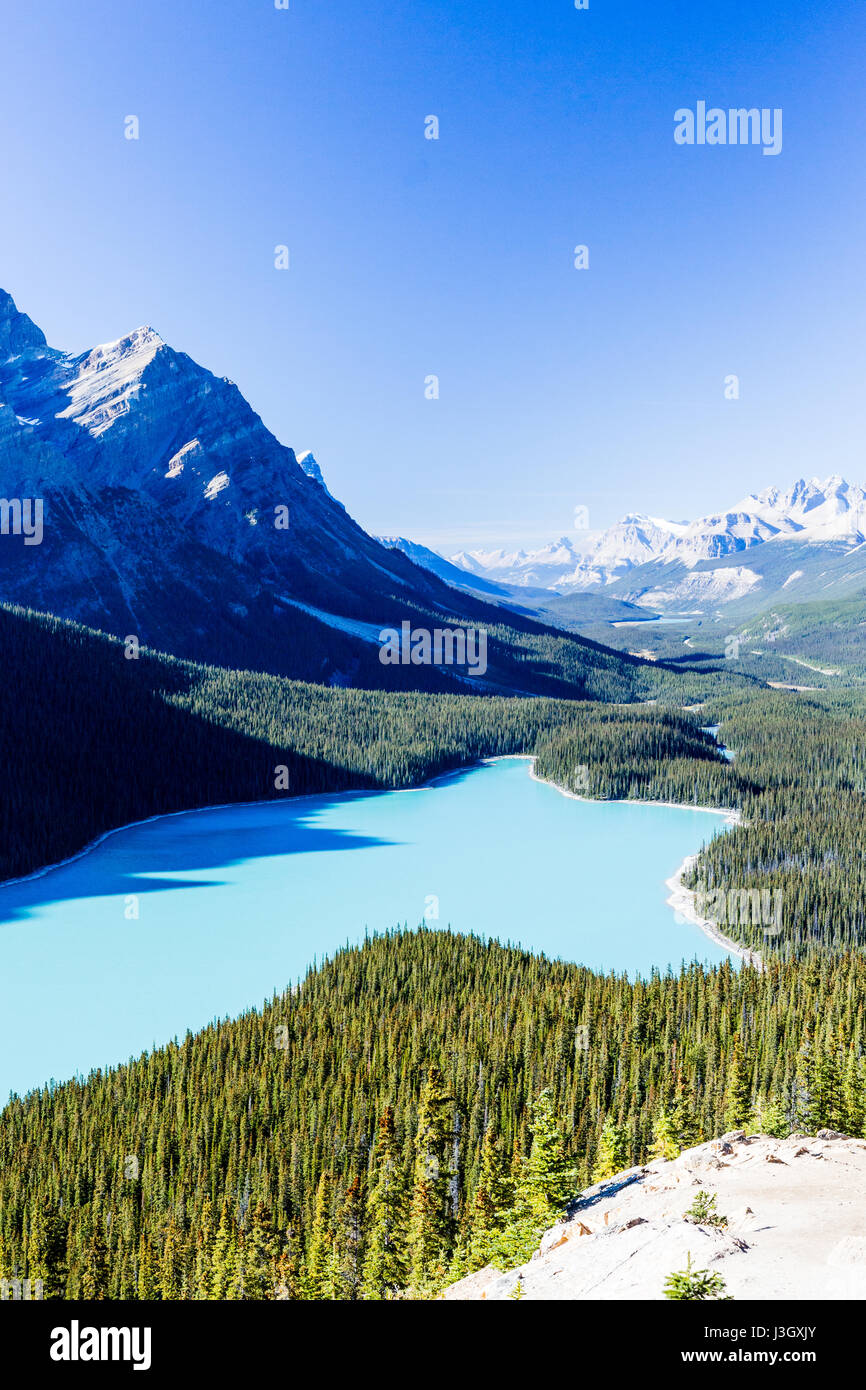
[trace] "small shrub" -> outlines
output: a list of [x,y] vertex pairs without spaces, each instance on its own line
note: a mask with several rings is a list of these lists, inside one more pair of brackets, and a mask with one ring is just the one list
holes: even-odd
[[705,1301],[709,1300],[730,1301],[733,1296],[726,1293],[725,1281],[720,1273],[711,1273],[708,1269],[696,1270],[692,1268],[691,1256],[689,1252],[686,1270],[669,1273],[663,1288],[665,1298],[675,1300]]
[[728,1223],[727,1217],[716,1212],[716,1195],[711,1195],[702,1189],[697,1192],[693,1205],[684,1215],[684,1219],[698,1225],[721,1227],[726,1227]]

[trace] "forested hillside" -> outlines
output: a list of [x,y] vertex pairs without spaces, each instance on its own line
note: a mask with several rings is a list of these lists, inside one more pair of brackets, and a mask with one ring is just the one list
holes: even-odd
[[[866,933],[866,706],[857,691],[801,695],[719,680],[698,706],[593,702],[358,691],[193,665],[146,652],[127,661],[121,644],[78,626],[0,609],[3,877],[58,859],[115,824],[182,807],[362,787],[405,786],[490,753],[535,753],[539,775],[584,795],[645,798],[740,808],[743,824],[714,837],[694,871],[693,886],[782,892],[782,929],[770,936],[754,923],[725,924],[725,931],[760,947],[765,970],[697,967],[635,983],[444,932],[404,933],[343,952],[264,1008],[119,1068],[11,1101],[0,1117],[0,1277],[42,1279],[50,1296],[166,1298],[423,1298],[481,1263],[517,1264],[583,1182],[746,1122],[774,1133],[822,1126],[864,1133],[864,957]],[[717,724],[736,759],[728,763],[703,725]],[[275,785],[279,767],[288,769],[288,788]]]
[[[744,814],[742,826],[715,837],[690,878],[696,889],[782,894],[781,931],[770,936],[753,920],[725,922],[726,934],[760,950],[795,954],[809,941],[861,946],[866,939],[866,696],[856,691],[799,694],[739,684],[693,708],[556,700],[376,692],[327,688],[260,674],[202,667],[143,651],[138,660],[125,660],[123,645],[79,626],[0,609],[0,648],[4,673],[0,703],[0,741],[5,757],[0,803],[0,878],[25,873],[74,853],[107,829],[155,814],[199,806],[349,789],[409,786],[481,757],[507,753],[536,754],[538,775],[583,795],[668,801],[736,808]],[[721,724],[723,741],[737,752],[733,765],[724,760],[703,724]]]
[[854,598],[779,605],[749,620],[744,630],[752,640],[764,646],[765,650],[778,652],[814,664],[821,675],[828,670],[842,671],[849,679],[866,677],[866,596],[861,594]]
[[793,954],[811,942],[836,947],[866,943],[866,695],[857,691],[802,694],[761,690],[709,701],[704,714],[713,723],[721,723],[724,740],[735,751],[734,774],[744,824],[711,841],[690,879],[693,886],[765,890],[782,895],[782,935],[769,937],[758,928],[743,923],[729,933],[749,944]]
[[[598,716],[599,706],[563,700],[379,692],[323,687],[260,674],[193,665],[143,650],[137,659],[126,659],[124,644],[81,626],[0,606],[0,742],[5,770],[0,795],[0,879],[29,872],[74,853],[103,831],[150,815],[199,806],[353,788],[403,787],[487,754],[535,751],[543,734],[560,727],[581,727]],[[690,715],[665,716],[670,737],[683,737],[689,752],[712,760],[711,741],[696,732]],[[608,709],[600,717],[616,722],[657,720],[648,708]]]
[[771,963],[766,970],[691,967],[636,983],[443,931],[421,930],[371,940],[310,972],[303,984],[234,1022],[221,1023],[122,1067],[11,1102],[0,1117],[0,1276],[43,1279],[46,1296],[97,1298],[379,1298],[390,1295],[430,1296],[446,1281],[495,1257],[506,1268],[527,1258],[539,1233],[586,1181],[745,1124],[773,1133],[829,1127],[862,1135],[866,1102],[866,962],[860,954],[814,955],[798,964]]
[[781,919],[768,934],[766,921],[753,921],[749,912],[722,923],[726,935],[753,948],[794,956],[811,943],[848,946],[866,944],[866,696],[858,691],[799,693],[752,688],[705,702],[698,717],[702,723],[721,726],[720,737],[736,753],[732,765],[707,757],[702,744],[660,721],[647,726],[608,727],[603,711],[583,729],[559,728],[539,746],[537,772],[562,786],[592,795],[630,796],[736,808],[742,812],[742,824],[713,838],[687,879],[688,885],[709,895],[763,893],[780,903]]

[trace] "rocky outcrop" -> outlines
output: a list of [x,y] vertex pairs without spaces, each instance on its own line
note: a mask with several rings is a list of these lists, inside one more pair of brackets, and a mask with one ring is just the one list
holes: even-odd
[[[603,1300],[662,1299],[666,1275],[691,1265],[721,1273],[730,1294],[739,1299],[861,1299],[866,1297],[866,1141],[823,1129],[814,1138],[795,1134],[783,1140],[736,1131],[686,1151],[672,1162],[658,1161],[619,1174],[586,1190],[561,1222],[546,1233],[533,1259],[516,1271],[482,1270],[450,1287],[443,1296],[448,1300],[499,1300],[515,1296],[518,1284],[523,1298],[547,1300]],[[685,1217],[700,1190],[716,1198],[716,1212],[727,1218],[727,1225],[701,1224]]]

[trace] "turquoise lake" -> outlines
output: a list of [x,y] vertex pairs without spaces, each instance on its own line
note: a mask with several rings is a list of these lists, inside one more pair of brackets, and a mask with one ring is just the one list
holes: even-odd
[[725,824],[718,814],[662,806],[577,801],[529,777],[529,760],[494,760],[412,791],[332,795],[167,816],[113,833],[79,859],[29,880],[0,887],[0,1097],[113,1064],[227,1015],[235,1015],[302,977],[311,962],[369,933],[421,922],[484,935],[600,969],[643,973],[694,959],[715,963],[726,955],[693,926],[676,922],[664,881]]

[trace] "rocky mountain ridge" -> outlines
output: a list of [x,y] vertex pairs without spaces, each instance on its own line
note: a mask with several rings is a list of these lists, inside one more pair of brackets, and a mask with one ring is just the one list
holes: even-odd
[[0,536],[0,600],[63,616],[192,659],[315,679],[351,680],[357,661],[375,660],[375,648],[360,646],[349,627],[319,622],[312,610],[382,626],[415,612],[443,616],[460,607],[471,621],[474,606],[398,550],[385,548],[359,526],[329,492],[313,454],[297,455],[269,431],[232,381],[216,376],[168,344],[150,325],[74,356],[51,347],[40,329],[0,290],[0,495],[13,503],[40,498],[45,513],[42,542],[26,547],[11,518]]

